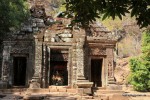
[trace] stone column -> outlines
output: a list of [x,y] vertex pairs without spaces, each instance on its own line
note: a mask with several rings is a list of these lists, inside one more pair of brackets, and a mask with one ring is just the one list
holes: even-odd
[[77,86],[75,86],[77,79],[77,64],[76,59],[77,61],[76,56],[76,44],[74,42],[72,49],[72,87],[76,88],[75,87]]
[[7,87],[8,84],[12,84],[12,83],[9,76],[10,76],[10,68],[11,70],[10,66],[11,68],[10,63],[10,54],[11,46],[4,46],[3,51],[3,56],[2,69],[2,80],[4,83],[4,88],[8,88]]
[[39,42],[36,38],[35,36],[35,59],[34,70],[34,74],[31,81],[30,88],[40,88],[40,87],[41,83],[40,85],[41,81],[41,75],[42,61],[42,42]]
[[108,84],[115,84],[114,73],[114,59],[113,48],[107,48],[106,53],[107,51],[107,63],[108,77]]
[[85,57],[84,53],[85,55],[84,50],[84,40],[85,42],[84,38],[80,38],[77,40],[76,51],[77,65],[77,79],[78,93],[82,94],[87,93],[91,93],[91,88],[93,84],[93,82],[88,82],[90,81],[85,78],[85,71],[84,73],[85,69]]
[[46,79],[47,75],[46,77],[47,73],[46,75],[47,71],[46,73],[47,69],[46,66],[47,60],[46,62],[47,56],[47,48],[44,44],[43,47],[43,57],[42,61],[43,59],[42,66],[42,88],[46,88],[47,86],[47,77]]
[[73,73],[71,65],[72,63],[72,49],[70,48],[69,47],[68,58],[67,70],[68,72],[68,86],[72,86],[72,76],[71,78],[72,75],[72,71]]
[[84,39],[82,38],[78,38],[80,39],[77,39],[76,51],[77,63],[77,69],[78,67],[77,72],[77,79],[78,81],[85,80],[84,71],[84,59],[85,61],[84,56],[84,52],[83,48],[84,44]]

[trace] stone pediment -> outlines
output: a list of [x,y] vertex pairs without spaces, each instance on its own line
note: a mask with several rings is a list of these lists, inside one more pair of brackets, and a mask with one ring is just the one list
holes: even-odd
[[107,29],[102,23],[98,22],[93,22],[95,23],[90,24],[90,27],[87,33],[88,40],[115,40],[115,38],[112,32]]

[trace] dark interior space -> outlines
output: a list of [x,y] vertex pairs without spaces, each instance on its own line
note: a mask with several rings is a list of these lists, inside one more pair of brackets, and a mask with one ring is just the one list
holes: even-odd
[[13,60],[13,64],[14,68],[13,66],[14,76],[14,80],[13,85],[16,86],[25,86],[26,75],[26,71],[27,61],[26,57],[14,57]]
[[68,85],[68,76],[67,65],[67,61],[51,61],[50,66],[50,85],[63,86]]
[[102,81],[101,77],[102,71],[102,61],[104,60],[100,59],[92,59],[91,62],[91,80],[94,84],[93,83],[93,87],[101,87],[102,85]]

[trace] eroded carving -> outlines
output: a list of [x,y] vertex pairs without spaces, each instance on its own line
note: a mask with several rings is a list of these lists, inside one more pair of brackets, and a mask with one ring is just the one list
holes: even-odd
[[106,55],[106,49],[102,48],[91,48],[90,55]]
[[6,81],[8,80],[9,72],[9,62],[8,61],[4,61],[3,68],[3,80]]
[[108,64],[108,76],[109,78],[113,77],[113,65],[111,61],[109,61]]

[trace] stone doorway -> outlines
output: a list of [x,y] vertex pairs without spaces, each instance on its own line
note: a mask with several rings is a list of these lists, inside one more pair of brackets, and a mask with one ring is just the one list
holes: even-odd
[[69,85],[68,84],[68,74],[67,65],[67,61],[51,61],[50,66],[50,85],[63,86]]
[[13,60],[13,86],[25,86],[26,80],[26,74],[27,62],[27,58],[25,57],[14,57]]
[[93,87],[102,87],[102,67],[103,59],[91,59],[91,80],[93,83]]

